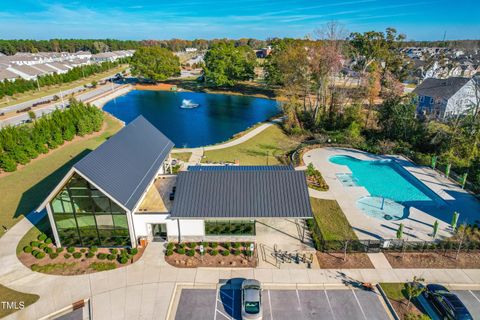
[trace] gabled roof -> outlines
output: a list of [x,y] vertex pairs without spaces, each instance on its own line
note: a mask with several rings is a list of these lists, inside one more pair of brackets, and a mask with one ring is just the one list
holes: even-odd
[[452,78],[444,79],[428,78],[423,81],[413,92],[420,96],[424,96],[436,98],[441,98],[448,99],[454,95],[457,92],[467,83],[471,80],[470,78],[458,77],[450,77]]
[[256,165],[247,166],[228,165],[196,165],[188,167],[188,171],[277,171],[287,170],[289,171],[294,169],[291,166],[277,165],[268,166]]
[[150,183],[155,177],[169,153],[173,147],[173,143],[155,127],[142,116],[139,116],[115,135],[105,142],[74,165],[73,168],[128,209],[133,210]]
[[258,169],[232,170],[230,166],[223,170],[218,169],[212,170],[180,172],[177,177],[176,192],[170,218],[190,218],[194,219],[225,218],[242,218],[247,219],[277,217],[304,218],[312,217],[312,214],[305,174],[301,171],[296,171],[291,168],[287,170],[264,170]]

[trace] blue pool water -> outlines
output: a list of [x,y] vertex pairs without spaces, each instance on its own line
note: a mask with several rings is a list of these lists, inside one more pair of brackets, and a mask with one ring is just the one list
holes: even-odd
[[392,160],[363,161],[349,156],[333,156],[328,160],[335,164],[346,166],[351,170],[353,179],[355,179],[356,185],[365,187],[372,197],[382,197],[393,200],[402,204],[412,206],[422,204],[428,204],[438,200],[438,196],[421,182]]
[[[264,121],[280,112],[280,106],[275,100],[271,100],[245,96],[188,92],[140,91],[134,90],[125,95],[115,99],[106,104],[103,109],[128,124],[141,114],[175,143],[175,147],[195,147],[209,145],[225,141],[229,139],[236,134],[259,122]],[[190,109],[180,108],[184,99],[200,106]]]

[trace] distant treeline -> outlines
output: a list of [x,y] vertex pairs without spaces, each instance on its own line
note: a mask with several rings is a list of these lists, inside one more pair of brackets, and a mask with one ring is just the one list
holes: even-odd
[[91,75],[107,71],[121,64],[127,62],[128,58],[126,59],[122,59],[115,62],[104,62],[100,64],[95,64],[76,67],[63,74],[55,74],[40,76],[38,78],[38,84],[36,80],[27,80],[19,78],[14,81],[8,81],[0,82],[0,99],[6,96],[12,96],[18,93],[22,93],[38,89],[38,86],[42,87],[45,86],[54,85],[72,82]]
[[442,47],[451,48],[466,49],[471,50],[480,49],[480,40],[449,40],[445,41],[406,41],[402,42],[402,47]]
[[96,107],[85,104],[72,100],[69,108],[62,111],[56,110],[50,114],[34,121],[33,124],[26,124],[14,127],[6,127],[0,130],[0,170],[8,172],[15,171],[18,164],[25,164],[39,155],[46,153],[51,149],[56,148],[61,145],[66,141],[72,140],[76,135],[83,136],[100,130],[102,126],[104,118],[103,112]]
[[[156,45],[167,48],[173,51],[182,51],[186,48],[196,48],[200,50],[207,50],[212,44],[227,40],[225,39],[220,39],[206,40],[202,39],[190,40],[177,39],[165,40],[147,40],[137,41],[129,40],[99,39],[84,40],[82,39],[54,39],[50,40],[0,40],[0,52],[7,55],[12,55],[18,52],[27,52],[31,53],[42,52],[66,52],[89,51],[95,53],[119,50],[133,50],[139,47]],[[266,46],[271,40],[261,40],[249,38],[244,38],[236,40],[231,40],[237,45],[248,45],[254,49],[258,49]]]

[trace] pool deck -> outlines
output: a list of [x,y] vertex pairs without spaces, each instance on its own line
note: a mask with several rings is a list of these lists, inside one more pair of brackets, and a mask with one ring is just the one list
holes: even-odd
[[[381,238],[390,239],[396,237],[396,232],[400,223],[404,223],[404,239],[411,241],[418,240],[432,240],[431,234],[433,229],[433,224],[437,219],[440,224],[438,237],[451,236],[450,222],[454,211],[459,211],[461,222],[465,218],[468,224],[480,219],[480,202],[472,195],[430,168],[418,166],[402,156],[379,156],[353,149],[328,147],[315,149],[306,152],[303,159],[306,164],[312,163],[322,174],[330,189],[327,196],[336,199],[353,228],[359,239],[377,239]],[[360,186],[346,187],[337,178],[336,173],[351,173],[348,167],[330,163],[329,158],[335,155],[347,155],[362,160],[396,159],[397,163],[428,187],[443,200],[437,199],[437,205],[425,206],[418,208],[411,207],[409,217],[405,219],[396,221],[385,221],[368,216],[357,207],[356,203],[359,198],[370,195],[366,188]],[[319,193],[316,197],[322,197]]]

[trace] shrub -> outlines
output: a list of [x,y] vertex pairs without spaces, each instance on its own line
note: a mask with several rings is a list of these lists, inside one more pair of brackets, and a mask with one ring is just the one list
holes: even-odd
[[212,242],[211,241],[210,246],[212,249],[216,249],[218,247],[218,243],[216,242]]
[[31,253],[34,257],[35,256],[41,251],[36,250],[32,250]]
[[88,258],[91,258],[95,256],[95,253],[90,251],[86,254],[87,259]]
[[184,249],[186,245],[185,243],[179,243],[178,246],[179,248]]
[[43,243],[40,243],[38,246],[39,249],[44,249],[47,245]]
[[43,233],[41,234],[36,238],[40,241],[45,241],[47,239],[47,235]]
[[183,248],[177,248],[177,250],[176,250],[178,254],[185,254],[185,249]]
[[80,249],[81,254],[82,253],[85,253],[87,251],[85,250],[87,249],[84,248]]
[[241,250],[239,249],[235,249],[234,251],[234,255],[237,256],[239,256],[241,254]]
[[230,251],[228,250],[224,250],[221,252],[222,256],[228,256],[230,253]]
[[35,256],[36,259],[41,259],[45,257],[45,253],[43,252],[38,252]]
[[75,248],[73,247],[68,247],[67,250],[68,253],[73,253],[75,250]]
[[118,250],[114,248],[110,250],[111,254],[115,255],[118,254]]
[[131,248],[129,251],[130,254],[132,255],[136,255],[138,253],[138,249],[136,248]]
[[46,244],[51,244],[52,243],[52,239],[50,238],[46,238],[44,242]]
[[90,252],[94,253],[98,251],[98,247],[96,246],[91,246],[89,249]]
[[30,241],[30,246],[34,247],[38,247],[40,243],[37,241],[32,241],[31,243]]
[[94,262],[90,264],[89,268],[90,268],[96,271],[102,271],[115,269],[116,267],[115,263],[109,262]]
[[50,259],[54,259],[58,257],[58,253],[53,252],[49,254]]
[[172,242],[169,242],[167,245],[167,250],[173,250],[175,246],[176,245]]
[[25,246],[23,249],[24,252],[27,253],[31,253],[33,249],[32,248],[31,246]]
[[82,257],[82,254],[80,252],[76,252],[72,254],[75,259],[78,259]]
[[64,259],[65,258],[67,259],[71,257],[71,254],[67,253],[65,253],[64,255]]
[[233,245],[233,247],[237,249],[241,247],[241,242],[234,242]]
[[229,242],[227,242],[223,244],[223,247],[228,250],[231,248],[231,243]]
[[101,260],[103,260],[107,258],[107,254],[103,253],[99,253],[98,255],[97,253],[97,258]]
[[122,264],[126,264],[128,262],[128,258],[127,257],[123,257],[119,259],[119,262]]
[[210,251],[210,255],[212,256],[216,256],[218,254],[218,250],[217,250],[214,249]]
[[189,242],[188,244],[187,242],[187,246],[192,249],[195,249],[197,245],[195,242]]
[[173,255],[174,251],[173,253],[173,250],[169,249],[171,250],[167,250],[166,252],[166,256],[170,256]]
[[186,254],[186,255],[191,257],[195,255],[195,250],[193,249],[191,249],[187,251]]
[[107,257],[108,260],[112,261],[116,259],[117,257],[117,255],[112,253],[113,254],[109,254]]
[[199,245],[204,245],[202,246],[206,249],[208,246],[208,242],[202,241],[204,242],[199,242]]
[[49,247],[45,247],[44,250],[44,251],[46,254],[50,254],[53,253],[53,249]]
[[56,249],[56,252],[59,253],[63,252],[64,248],[62,247],[60,247]]

